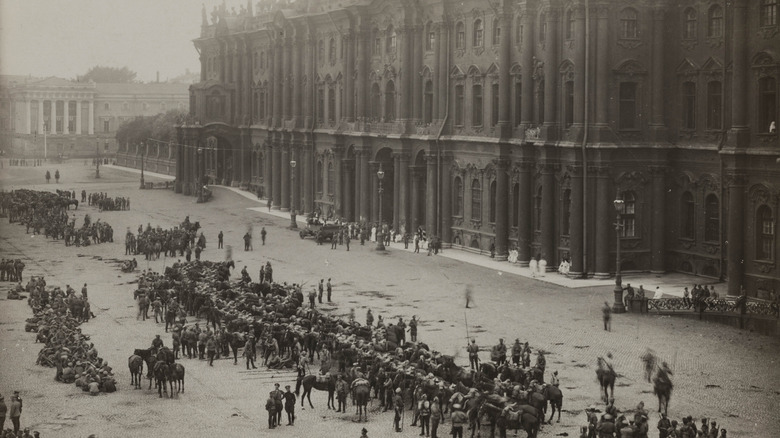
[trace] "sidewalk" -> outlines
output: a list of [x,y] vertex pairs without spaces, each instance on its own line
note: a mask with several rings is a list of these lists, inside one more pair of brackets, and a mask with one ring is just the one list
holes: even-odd
[[[101,167],[106,168],[117,170],[124,171],[141,175],[141,170],[127,167],[110,164],[101,164]],[[163,179],[171,181],[175,180],[175,177],[170,175],[157,173],[144,170],[144,177],[149,176]]]

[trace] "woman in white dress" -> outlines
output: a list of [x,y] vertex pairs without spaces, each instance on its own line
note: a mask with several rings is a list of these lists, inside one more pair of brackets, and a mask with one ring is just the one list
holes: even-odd
[[529,268],[531,272],[532,277],[536,277],[536,276],[538,272],[538,263],[536,259],[532,258],[529,262]]

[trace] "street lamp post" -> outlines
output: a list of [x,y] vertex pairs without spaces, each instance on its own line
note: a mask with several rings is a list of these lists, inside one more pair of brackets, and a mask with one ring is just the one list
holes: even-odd
[[383,199],[383,190],[382,181],[385,174],[382,169],[382,165],[380,162],[380,167],[377,173],[379,184],[378,195],[379,193],[379,222],[378,229],[376,234],[377,240],[376,250],[380,250],[381,251],[385,250],[383,230],[383,217],[382,213],[383,209],[382,205]]
[[141,168],[140,185],[140,189],[145,189],[144,172],[145,151],[144,150],[145,146],[143,142],[142,141],[140,145],[141,147],[141,152],[142,156],[141,163]]
[[202,164],[203,156],[202,157],[203,152],[202,148],[197,148],[196,179],[197,201],[199,203],[205,202],[203,200],[203,196],[201,172],[201,168]]
[[297,164],[296,160],[291,160],[289,164],[291,168],[291,184],[290,182],[291,204],[290,212],[291,218],[290,229],[298,229],[296,218],[295,191],[295,183],[294,185],[295,177],[295,168]]
[[623,226],[621,215],[624,208],[624,201],[618,198],[613,201],[613,203],[617,213],[617,219],[615,224],[616,234],[616,271],[614,293],[613,313],[623,313],[626,311],[623,301],[623,292],[621,272],[621,233]]

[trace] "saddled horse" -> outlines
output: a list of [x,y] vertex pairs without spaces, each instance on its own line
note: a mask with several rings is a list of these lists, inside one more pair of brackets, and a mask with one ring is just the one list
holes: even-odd
[[166,363],[162,361],[157,361],[154,366],[153,373],[155,381],[155,386],[158,390],[159,397],[161,398],[164,391],[167,395],[168,393],[167,385],[170,381],[171,389],[169,397],[173,397],[173,384],[170,380],[170,366]]
[[549,400],[551,409],[551,416],[547,422],[551,424],[552,419],[555,413],[557,409],[558,414],[558,418],[557,422],[560,422],[560,417],[562,405],[563,398],[562,391],[558,387],[551,385],[545,385],[542,394]]
[[370,386],[367,380],[366,380],[356,382],[352,390],[352,396],[357,408],[356,414],[358,415],[358,420],[360,422],[362,417],[364,421],[367,421],[367,408],[370,398]]
[[[606,366],[603,366],[600,364],[596,371],[597,378],[599,382],[601,388],[603,392],[602,400],[606,402],[610,398],[614,398],[614,387],[616,378],[616,374],[614,370]],[[611,392],[611,395],[608,394],[608,388]]]
[[169,365],[174,364],[175,360],[175,356],[173,351],[167,347],[163,346],[158,349],[156,356],[157,361],[162,361]]
[[144,360],[141,356],[133,354],[128,359],[128,364],[131,375],[131,385],[133,385],[135,389],[140,389],[141,382],[143,371]]
[[177,393],[184,393],[185,368],[181,363],[176,363],[169,366],[170,371],[171,391],[173,395],[173,388],[174,384],[176,385]]
[[149,388],[151,389],[151,380],[153,376],[152,371],[153,373],[153,367],[156,361],[156,358],[151,348],[145,349],[135,349],[133,355],[140,356],[146,364],[148,372],[147,371],[147,376],[150,380],[150,384]]
[[667,414],[669,402],[673,388],[673,384],[667,373],[659,370],[659,371],[653,380],[654,390],[659,402],[659,412]]
[[526,430],[528,438],[532,438],[536,437],[539,429],[540,420],[535,413],[535,408],[527,405],[515,406],[512,410],[492,403],[483,403],[480,407],[479,417],[485,416],[490,419],[491,427],[491,438],[495,437],[495,428],[499,427],[500,436],[506,436],[506,430],[514,430],[516,434],[519,429]]
[[311,401],[311,395],[312,389],[328,392],[328,409],[336,409],[334,400],[335,386],[335,381],[329,374],[324,380],[315,375],[311,375],[304,376],[301,381],[303,388],[303,394],[301,397],[301,406],[304,407],[304,399],[308,399],[311,409],[313,405]]
[[229,332],[227,336],[228,336],[228,342],[233,353],[234,359],[234,365],[237,365],[237,357],[238,349],[244,346],[246,342],[245,338],[243,333],[237,332]]

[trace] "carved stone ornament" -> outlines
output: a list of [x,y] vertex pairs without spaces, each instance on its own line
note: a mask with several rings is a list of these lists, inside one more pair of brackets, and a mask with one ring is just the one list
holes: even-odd
[[639,39],[618,39],[617,44],[621,47],[627,49],[635,49],[642,45],[643,41]]
[[780,32],[780,28],[777,25],[769,27],[763,27],[758,30],[757,35],[767,40],[772,39]]
[[720,37],[717,37],[713,38],[708,38],[705,40],[708,46],[712,48],[717,48],[723,46],[724,42],[724,39]]
[[772,272],[776,266],[772,263],[758,262],[757,261],[753,263],[756,269],[762,273],[766,274]]
[[688,51],[691,51],[695,49],[698,44],[698,40],[694,39],[692,40],[682,40],[681,39],[680,44],[682,48]]
[[630,171],[628,172],[624,172],[619,175],[616,180],[617,185],[622,189],[636,189],[640,188],[644,186],[648,183],[648,179],[643,171]]
[[756,204],[765,204],[769,202],[770,198],[770,192],[765,186],[761,185],[755,185],[750,189],[749,193],[749,197],[752,202]]
[[474,47],[473,50],[474,54],[478,56],[481,55],[484,51],[484,47],[482,46],[476,46],[478,47]]

